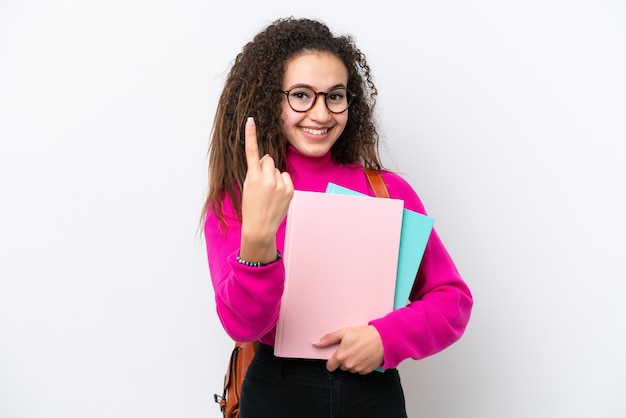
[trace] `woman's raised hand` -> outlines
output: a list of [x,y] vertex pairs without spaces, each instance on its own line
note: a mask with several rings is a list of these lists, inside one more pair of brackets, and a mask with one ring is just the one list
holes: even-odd
[[270,262],[276,259],[276,245],[275,236],[278,229],[287,212],[294,189],[292,179],[288,173],[279,171],[275,166],[274,160],[267,154],[260,159],[256,131],[256,124],[251,116],[247,121],[245,127],[245,152],[248,167],[243,187],[242,204],[242,232],[240,254],[241,258],[250,261]]

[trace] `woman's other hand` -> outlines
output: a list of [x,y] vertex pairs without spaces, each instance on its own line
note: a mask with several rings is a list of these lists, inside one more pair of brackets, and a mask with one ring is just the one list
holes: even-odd
[[339,344],[338,348],[332,356],[327,360],[327,370],[334,371],[338,368],[345,371],[362,374],[370,373],[381,365],[384,359],[384,350],[381,338],[375,327],[371,325],[344,328],[324,336],[317,342],[313,344],[319,348],[329,347],[335,344]]

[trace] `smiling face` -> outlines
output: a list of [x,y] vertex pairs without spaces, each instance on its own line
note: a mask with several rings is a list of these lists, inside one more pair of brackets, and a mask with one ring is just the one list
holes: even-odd
[[[326,105],[325,95],[320,94],[312,108],[305,112],[296,112],[291,108],[285,94],[282,105],[282,130],[288,142],[302,154],[311,157],[319,157],[325,155],[330,150],[345,128],[348,118],[348,111],[337,114],[331,113]],[[317,92],[328,92],[338,87],[347,88],[348,72],[342,61],[334,55],[326,52],[307,52],[299,55],[288,62],[283,79],[282,90],[286,91],[298,86],[307,86]]]

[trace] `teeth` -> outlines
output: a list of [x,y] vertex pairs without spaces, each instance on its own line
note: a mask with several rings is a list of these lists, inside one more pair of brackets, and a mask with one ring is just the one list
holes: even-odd
[[307,133],[316,135],[320,135],[324,134],[328,132],[328,129],[318,129],[302,128],[303,131]]

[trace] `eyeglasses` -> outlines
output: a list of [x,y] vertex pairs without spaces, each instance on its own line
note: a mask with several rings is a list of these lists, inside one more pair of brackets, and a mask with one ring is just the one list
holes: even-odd
[[353,99],[356,95],[346,88],[342,87],[335,88],[328,92],[317,92],[309,87],[302,86],[295,87],[289,90],[281,92],[287,96],[288,103],[293,110],[301,113],[306,112],[312,108],[315,104],[319,95],[324,95],[325,103],[329,111],[334,114],[339,114],[345,112],[349,107]]

